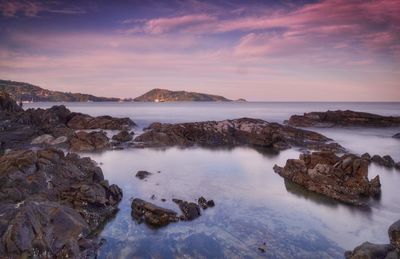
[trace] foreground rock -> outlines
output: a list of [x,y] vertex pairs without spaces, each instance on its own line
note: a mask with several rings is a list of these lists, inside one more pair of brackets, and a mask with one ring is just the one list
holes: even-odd
[[383,116],[369,113],[352,111],[348,110],[343,111],[338,109],[337,111],[315,112],[305,113],[302,115],[292,115],[286,124],[297,127],[328,127],[341,126],[374,127],[387,127],[400,126],[400,117],[387,116]]
[[336,152],[345,150],[338,143],[331,143],[330,139],[318,133],[281,125],[277,123],[270,123],[262,120],[246,118],[232,120],[199,122],[192,123],[170,124],[153,123],[143,134],[135,138],[135,142],[151,146],[174,146],[172,145],[186,146],[197,145],[214,147],[225,146],[232,146],[247,145],[255,147],[270,148],[277,150],[282,150],[287,149],[293,146],[317,150],[332,150]]
[[179,221],[179,219],[176,212],[168,209],[166,209],[137,198],[132,201],[131,207],[132,209],[132,217],[140,223],[144,221],[146,223],[152,226],[159,227],[165,226],[170,223]]
[[390,244],[375,244],[368,242],[366,242],[357,247],[352,251],[346,251],[345,256],[347,259],[374,258],[392,259],[396,259],[400,258],[400,220],[391,225],[388,231],[390,242]]
[[[74,130],[81,129],[102,129],[123,130],[135,126],[134,122],[128,118],[115,118],[107,116],[94,117],[84,114],[71,112],[64,106],[54,106],[48,109],[29,109],[25,111],[20,108],[10,97],[7,93],[0,92],[0,154],[5,152],[5,150],[9,149],[28,148],[32,145],[38,145],[43,147],[50,146],[55,146],[65,148],[69,148],[71,139],[78,139],[83,140],[84,136],[89,138],[83,142],[91,142],[92,134],[76,134]],[[103,148],[103,145],[99,145]],[[96,145],[91,146],[96,147]]]
[[368,178],[368,161],[352,154],[347,154],[340,157],[331,152],[317,152],[310,154],[301,154],[299,159],[289,159],[284,167],[274,166],[274,171],[283,177],[302,186],[308,190],[319,193],[343,202],[355,205],[364,205],[363,198],[380,194],[381,189],[380,181],[378,176],[369,181]]
[[1,216],[0,225],[0,255],[9,258],[54,258],[84,258],[95,255],[96,243],[89,239],[89,235],[97,229],[111,216],[117,211],[117,206],[122,197],[121,189],[115,185],[109,185],[103,176],[101,169],[89,158],[81,158],[75,154],[64,155],[62,151],[51,149],[36,151],[27,150],[11,152],[6,155],[0,156],[0,211]]

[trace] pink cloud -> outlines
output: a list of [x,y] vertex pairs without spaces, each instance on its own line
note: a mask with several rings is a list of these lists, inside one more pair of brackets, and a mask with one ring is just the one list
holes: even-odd
[[51,2],[47,5],[37,1],[19,0],[0,0],[0,6],[1,14],[6,17],[18,17],[19,14],[29,17],[38,17],[39,13],[46,12],[50,13],[71,14],[82,14],[86,12],[80,8],[74,6],[72,7],[68,7],[58,8],[58,2]]

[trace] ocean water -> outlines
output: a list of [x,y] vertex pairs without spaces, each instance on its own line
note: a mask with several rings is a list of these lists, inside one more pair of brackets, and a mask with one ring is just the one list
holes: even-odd
[[[272,169],[275,164],[284,165],[287,159],[298,157],[299,151],[295,149],[274,153],[246,148],[223,149],[183,148],[172,147],[163,149],[150,148],[117,150],[85,154],[98,162],[108,180],[119,185],[123,190],[124,196],[116,216],[106,224],[98,236],[104,240],[99,253],[100,258],[253,258],[261,257],[274,258],[342,258],[345,250],[351,249],[365,241],[388,244],[387,228],[400,217],[400,172],[373,165],[369,166],[369,178],[380,174],[383,192],[379,199],[370,200],[370,209],[363,209],[345,205],[325,197],[306,191],[275,174]],[[292,115],[306,112],[345,109],[400,116],[400,103],[195,103],[65,103],[70,110],[95,115],[108,115],[132,118],[139,125],[135,131],[139,133],[152,122],[182,122],[231,119],[242,117],[260,118],[269,121],[282,122]],[[137,223],[131,218],[131,198],[141,198],[161,206],[180,211],[171,199],[176,198],[193,201],[201,196],[215,200],[216,206],[203,211],[203,215],[194,221],[174,223],[162,228],[156,229]],[[400,140],[390,137],[400,131],[400,127],[383,129],[343,128],[313,129],[333,139],[353,153],[388,154],[400,162]],[[137,179],[135,175],[138,170],[148,170],[153,174],[145,181]],[[32,103],[25,107],[51,107],[53,103]],[[266,249],[265,254],[258,250],[260,246]],[[162,197],[168,201],[162,202]]]

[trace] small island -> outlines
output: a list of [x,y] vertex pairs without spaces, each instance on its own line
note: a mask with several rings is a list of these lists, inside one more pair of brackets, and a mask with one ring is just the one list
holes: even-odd
[[229,102],[233,101],[222,96],[201,93],[182,91],[173,91],[165,89],[160,89],[156,88],[151,90],[148,92],[134,99],[135,102],[170,102],[185,101],[216,102],[220,101],[221,102]]

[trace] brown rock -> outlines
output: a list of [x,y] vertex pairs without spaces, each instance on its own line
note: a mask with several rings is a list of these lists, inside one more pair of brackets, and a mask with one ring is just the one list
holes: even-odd
[[132,202],[131,206],[132,210],[132,217],[140,223],[143,221],[151,226],[160,227],[168,225],[170,223],[178,221],[177,213],[171,210],[160,207],[151,203],[145,201],[141,199],[135,198]]
[[79,131],[71,138],[70,143],[70,150],[74,152],[80,152],[91,151],[102,150],[107,148],[110,147],[109,139],[105,133],[101,131],[95,131],[91,132]]
[[127,131],[127,130],[123,130],[121,131],[117,134],[112,137],[113,140],[119,142],[127,142],[132,140],[133,138],[132,134]]
[[315,152],[311,154],[301,154],[299,159],[288,159],[284,168],[274,165],[274,171],[283,177],[302,186],[308,190],[319,193],[346,203],[357,205],[363,205],[362,197],[367,196],[373,196],[380,193],[380,181],[378,176],[368,182],[368,162],[355,155],[348,154],[340,157],[331,152]]

